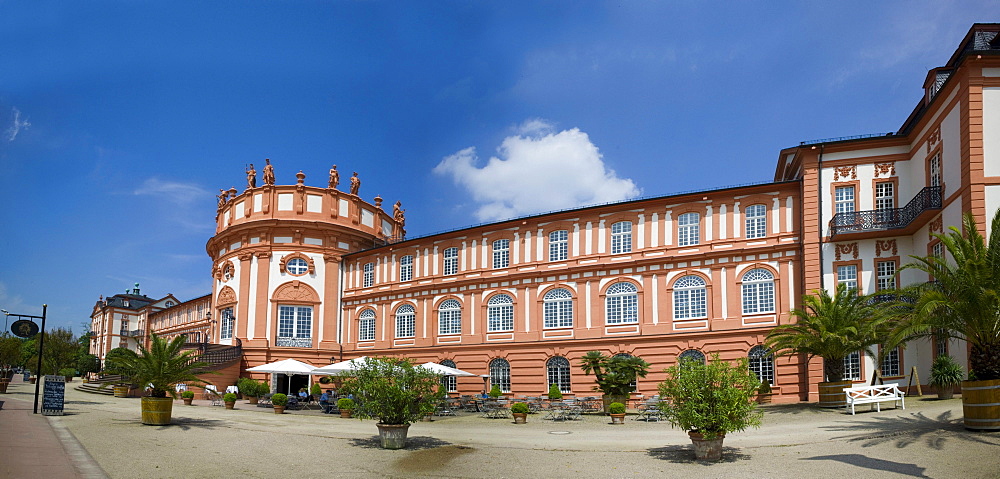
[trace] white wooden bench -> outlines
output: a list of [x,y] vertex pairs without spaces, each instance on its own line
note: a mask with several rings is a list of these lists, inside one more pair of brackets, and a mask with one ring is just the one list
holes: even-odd
[[901,408],[905,410],[905,403],[904,399],[905,393],[901,391],[896,383],[890,383],[882,385],[861,385],[842,389],[846,395],[846,406],[850,408],[853,416],[855,413],[855,406],[861,404],[875,404],[877,411],[880,411],[880,403],[889,401],[898,402]]

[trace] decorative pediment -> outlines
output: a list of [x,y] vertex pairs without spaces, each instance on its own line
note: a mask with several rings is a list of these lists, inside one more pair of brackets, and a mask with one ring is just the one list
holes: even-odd
[[854,165],[851,166],[837,167],[834,168],[834,181],[839,181],[841,178],[846,179],[850,176],[850,179],[857,179],[857,167]]
[[898,256],[897,243],[895,239],[891,239],[889,240],[876,240],[876,256],[881,257],[883,252],[891,252],[892,256]]
[[858,244],[856,241],[855,243],[839,244],[835,244],[835,249],[836,261],[842,261],[842,255],[852,255],[852,259],[858,259],[859,253]]
[[279,286],[273,294],[273,301],[289,301],[305,303],[320,303],[319,296],[313,288],[300,281],[292,281]]
[[887,163],[876,163],[874,166],[875,177],[878,177],[882,175],[889,176],[896,176],[895,162],[889,162]]
[[234,304],[237,302],[237,297],[235,291],[230,287],[226,286],[219,292],[216,303],[219,306]]

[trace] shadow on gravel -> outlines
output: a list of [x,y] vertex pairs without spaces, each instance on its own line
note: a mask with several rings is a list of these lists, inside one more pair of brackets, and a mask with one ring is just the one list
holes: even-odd
[[[403,451],[421,450],[426,449],[438,448],[446,446],[452,446],[451,443],[427,436],[417,436],[413,437],[407,437],[406,446]],[[378,436],[373,436],[368,438],[363,438],[353,439],[350,441],[353,446],[371,449],[381,449],[380,440]]]
[[858,454],[842,454],[838,455],[819,456],[807,458],[802,458],[802,460],[825,460],[836,461],[864,468],[880,471],[889,471],[913,477],[917,477],[924,478],[929,477],[924,474],[925,468],[912,464],[903,463],[872,458]]
[[103,404],[102,402],[94,401],[88,401],[74,400],[72,401],[65,401],[64,405],[65,404],[91,404],[89,405],[96,404]]
[[185,431],[195,429],[214,429],[220,427],[228,423],[226,421],[210,419],[189,418],[179,417],[181,418],[175,417],[171,419],[171,424],[166,426],[158,426],[161,428],[179,428]]
[[979,434],[965,430],[961,417],[953,417],[952,411],[944,411],[936,417],[929,417],[920,412],[904,416],[884,416],[861,418],[851,421],[820,427],[831,431],[857,433],[836,437],[832,439],[845,439],[850,442],[860,443],[864,448],[893,442],[897,448],[903,448],[918,442],[922,442],[932,449],[941,450],[949,439],[953,439],[992,445],[1000,445],[1000,437]]
[[695,459],[695,454],[692,446],[678,445],[672,445],[659,448],[653,448],[648,450],[647,454],[652,458],[680,464],[694,464],[711,465],[717,463],[734,463],[738,461],[747,461],[751,459],[751,456],[741,453],[739,449],[730,447],[723,447],[722,457],[720,461],[699,461]]
[[[454,460],[461,456],[472,453],[476,450],[468,446],[452,445],[414,450],[404,457],[401,457],[394,462],[393,466],[396,470],[405,472],[409,475],[416,473],[426,473],[439,470],[447,466]],[[409,444],[406,449],[410,449]]]
[[815,415],[837,413],[842,413],[843,408],[820,408],[814,403],[793,403],[789,404],[773,404],[762,406],[759,409],[765,412],[766,415],[788,415],[811,414]]

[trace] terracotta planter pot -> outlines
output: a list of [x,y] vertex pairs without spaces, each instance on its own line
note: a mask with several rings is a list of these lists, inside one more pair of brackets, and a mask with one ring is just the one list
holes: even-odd
[[721,459],[723,442],[726,435],[717,436],[715,439],[705,439],[701,433],[693,432],[688,432],[689,436],[693,444],[697,460],[710,461],[717,461]]
[[9,383],[9,381],[5,380],[0,380],[0,393],[6,394]]
[[986,380],[982,381],[962,381],[962,396],[965,428],[973,430],[1000,430],[1000,380]]
[[621,413],[623,414],[609,414],[612,420],[611,424],[615,425],[615,424],[619,425],[624,424],[624,419],[626,415],[627,414]]
[[226,409],[230,409],[228,410],[234,409],[235,403],[235,401],[231,401],[233,402],[224,402],[225,408]]
[[433,414],[426,414],[422,417],[422,421],[425,422],[432,422],[433,420]]
[[954,389],[952,385],[947,387],[942,387],[937,393],[937,398],[943,400],[948,399],[952,399],[954,395]]
[[409,424],[397,425],[389,425],[378,423],[377,427],[379,431],[380,442],[383,449],[403,449],[406,445]]
[[350,418],[352,415],[353,410],[346,409],[342,409],[341,408],[340,413],[341,418]]
[[282,406],[274,405],[273,408],[275,414],[283,414],[285,410],[286,406]]
[[173,398],[141,397],[142,415],[142,424],[149,425],[170,425],[173,401]]
[[514,419],[514,423],[517,424],[526,424],[527,413],[512,413]]
[[183,401],[185,405],[191,406],[192,404],[193,398],[182,398],[182,402]]
[[31,384],[35,384],[36,380],[36,377],[32,377],[29,379],[29,383]]
[[766,393],[764,394],[758,394],[756,401],[759,404],[770,404],[772,401],[773,393]]
[[255,396],[248,396],[246,397],[248,400],[249,404],[256,405],[259,403],[259,398]]

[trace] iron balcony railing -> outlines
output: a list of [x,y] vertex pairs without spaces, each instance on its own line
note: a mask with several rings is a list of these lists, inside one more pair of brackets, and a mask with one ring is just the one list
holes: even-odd
[[829,223],[830,233],[831,238],[838,234],[897,229],[905,228],[924,211],[942,208],[941,186],[924,187],[911,201],[901,208],[884,209],[837,213]]
[[144,335],[144,330],[142,329],[137,329],[135,330],[121,330],[120,333],[121,336],[136,337],[140,337]]

